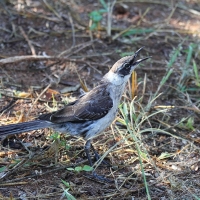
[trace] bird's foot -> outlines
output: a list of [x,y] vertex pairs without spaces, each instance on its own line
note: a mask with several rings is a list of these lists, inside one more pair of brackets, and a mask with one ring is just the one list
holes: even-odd
[[105,176],[99,175],[95,172],[92,172],[92,175],[87,175],[86,177],[92,180],[97,181],[103,183],[114,183],[114,181],[107,178]]
[[[101,157],[98,153],[91,144],[92,151],[94,152],[94,154],[95,160],[98,161],[102,158]],[[112,165],[107,162],[103,159],[101,162],[102,163],[108,167],[112,167]]]
[[[101,158],[97,151],[94,149],[93,145],[91,145],[90,140],[88,140],[85,145],[85,152],[88,160],[91,167],[93,166],[93,164],[90,154],[90,148],[91,148],[94,154],[94,157],[96,161],[100,161]],[[103,160],[100,162],[102,163],[108,166],[108,167],[112,167],[112,165],[111,165],[105,161]]]
[[[102,164],[107,166],[105,167],[112,167],[112,165],[103,159],[104,160],[101,160],[100,166]],[[99,162],[101,158],[101,157],[98,153],[98,156],[95,155],[95,160]]]

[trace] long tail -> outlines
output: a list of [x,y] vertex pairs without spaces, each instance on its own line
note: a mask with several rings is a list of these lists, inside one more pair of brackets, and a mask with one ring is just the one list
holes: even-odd
[[4,126],[0,126],[0,136],[15,134],[19,134],[24,132],[33,131],[31,130],[36,130],[49,127],[52,127],[52,123],[44,120],[35,120],[33,121],[26,122],[15,124],[6,125]]

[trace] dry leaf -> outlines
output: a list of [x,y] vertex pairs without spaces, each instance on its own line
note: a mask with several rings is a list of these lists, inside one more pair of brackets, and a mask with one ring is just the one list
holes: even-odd
[[18,92],[14,95],[16,95],[16,97],[25,98],[31,97],[32,94],[27,92]]

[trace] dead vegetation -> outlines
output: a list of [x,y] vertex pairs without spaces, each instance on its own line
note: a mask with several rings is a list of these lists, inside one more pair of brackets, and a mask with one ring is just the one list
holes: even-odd
[[102,183],[90,179],[84,167],[88,164],[83,151],[83,140],[56,133],[51,130],[42,130],[1,138],[0,155],[0,199],[163,199],[200,199],[200,173],[199,138],[200,134],[199,115],[199,99],[200,87],[199,68],[200,6],[198,0],[164,1],[128,1],[124,0],[116,1],[71,1],[46,1],[17,1],[1,0],[0,5],[0,42],[0,124],[16,123],[33,119],[40,114],[56,110],[77,97],[81,86],[84,90],[93,88],[118,58],[131,54],[140,47],[146,46],[141,56],[152,56],[151,60],[139,67],[128,85],[119,108],[119,114],[112,126],[94,140],[94,146],[107,162],[112,163],[112,168],[96,164],[98,173],[106,175],[110,179],[114,180],[115,184]]

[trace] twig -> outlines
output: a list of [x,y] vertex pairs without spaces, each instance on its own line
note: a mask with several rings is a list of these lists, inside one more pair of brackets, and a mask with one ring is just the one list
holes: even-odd
[[43,0],[44,3],[50,11],[52,11],[58,18],[62,20],[61,16],[59,15],[57,11],[55,11],[53,7],[48,3],[47,2],[46,0]]
[[109,1],[108,5],[107,20],[107,34],[110,38],[111,34],[112,20],[112,15],[114,6],[116,2],[116,0],[112,0],[114,1],[111,3]]
[[31,111],[33,107],[44,93],[50,88],[51,84],[49,84],[39,95],[35,100],[32,105],[30,109],[29,110],[27,115],[29,115],[29,114]]
[[71,25],[72,32],[72,36],[73,40],[72,39],[73,43],[72,41],[72,47],[74,47],[76,42],[75,41],[75,32],[73,20],[70,13],[68,13],[69,21]]
[[3,108],[0,110],[0,113],[2,113],[8,109],[13,106],[13,105],[16,101],[16,99],[12,99],[8,104],[9,105],[7,105]]
[[177,5],[175,5],[168,17],[167,16],[166,22],[169,23],[171,19],[177,8]]
[[[35,56],[29,55],[27,56],[16,56],[3,59],[0,60],[0,66],[3,65],[14,63],[25,61],[32,61],[45,60],[62,61],[74,62],[83,63],[87,64],[90,66],[92,66],[108,67],[111,65],[106,65],[105,63],[95,62],[90,62],[91,65],[89,65],[90,64],[89,63],[82,59],[71,59],[67,57],[50,56],[43,56],[37,55]],[[94,68],[96,70],[99,72],[98,70]]]
[[[18,56],[10,57],[3,59],[0,60],[0,65],[3,65],[13,63],[25,61],[32,61],[36,60],[34,61],[41,60],[49,60],[64,61],[62,60],[66,61],[70,61],[74,62],[78,61],[75,59],[71,59],[64,57],[52,56],[48,56],[34,55],[27,55],[23,56]],[[80,59],[79,61],[81,61]],[[82,61],[83,63],[83,60]]]
[[22,168],[22,165],[27,161],[24,159],[23,158],[20,162],[15,165],[15,166],[2,176],[1,176],[0,180],[5,179],[5,177],[6,177],[13,173],[14,172],[16,172],[21,166]]
[[32,55],[36,55],[35,49],[33,45],[32,44],[32,43],[29,39],[22,27],[20,26],[19,28],[23,36],[27,42],[31,50],[32,54]]
[[15,182],[13,183],[1,183],[0,186],[1,187],[16,186],[19,185],[24,185],[29,183],[27,182]]
[[66,56],[68,57],[72,55],[77,53],[87,47],[91,45],[98,40],[94,40],[92,41],[86,42],[73,47],[74,48],[71,48],[67,50],[64,51],[58,55],[60,57],[69,52],[70,53]]
[[[3,59],[0,60],[0,65],[4,65],[7,64],[20,62],[24,61],[37,60],[49,60],[47,59],[54,60],[59,60],[54,58],[56,57],[48,56],[36,56],[28,55],[26,56],[18,56],[10,57]],[[61,59],[62,58],[58,59],[61,60]]]

